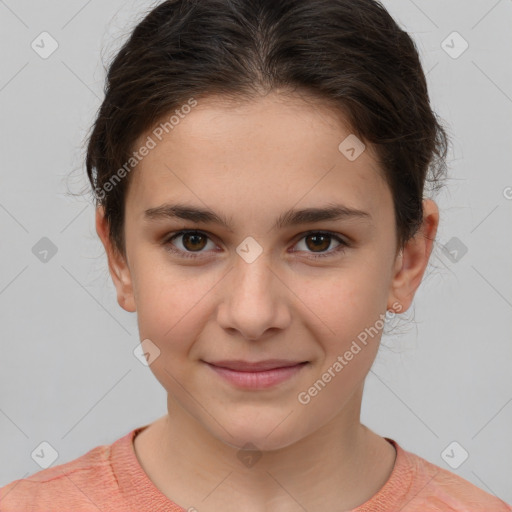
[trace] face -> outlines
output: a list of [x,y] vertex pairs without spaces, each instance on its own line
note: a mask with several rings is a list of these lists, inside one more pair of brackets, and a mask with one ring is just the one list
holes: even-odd
[[[100,209],[97,218],[98,232],[105,245],[120,305],[129,311],[136,311],[141,340],[150,340],[160,351],[149,367],[176,403],[217,439],[237,448],[251,442],[262,449],[277,449],[306,438],[345,412],[361,388],[377,353],[386,309],[406,310],[427,264],[430,243],[422,237],[398,252],[392,196],[371,147],[367,147],[354,161],[339,150],[340,143],[351,134],[349,126],[327,106],[295,96],[284,96],[273,93],[263,99],[234,105],[212,98],[202,100],[160,141],[150,131],[140,138],[141,147],[149,134],[157,144],[134,170],[126,199],[125,231],[126,260],[112,251]],[[215,368],[212,364],[227,361],[260,362],[277,359],[301,365],[257,375]],[[435,234],[435,212],[431,216],[429,235]],[[194,213],[198,209],[213,212],[209,215]]]

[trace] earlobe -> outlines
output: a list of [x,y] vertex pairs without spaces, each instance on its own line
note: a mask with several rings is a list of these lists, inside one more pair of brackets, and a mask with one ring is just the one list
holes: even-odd
[[125,259],[113,245],[109,237],[108,223],[104,215],[104,209],[101,205],[96,208],[96,231],[104,246],[108,261],[109,271],[113,282],[117,292],[117,299],[120,306],[128,312],[136,312],[136,307],[134,298],[132,278],[129,267]]
[[401,312],[405,312],[410,306],[417,290],[420,285],[430,257],[439,222],[439,212],[437,206],[434,201],[427,199],[423,201],[423,221],[418,231],[405,245],[396,257],[394,272],[390,294],[388,300],[388,309],[392,309],[396,311],[396,304],[401,305]]

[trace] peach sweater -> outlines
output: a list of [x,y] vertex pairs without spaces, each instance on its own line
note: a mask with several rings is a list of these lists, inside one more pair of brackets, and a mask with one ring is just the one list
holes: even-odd
[[[182,512],[186,510],[176,504],[159,491],[145,473],[138,461],[133,446],[133,438],[148,425],[133,430],[110,445],[102,445],[69,462],[42,470],[24,479],[15,480],[0,489],[0,512],[6,512],[107,512]],[[385,438],[395,447],[397,454],[394,468],[385,485],[370,500],[349,512],[512,512],[512,508],[501,500],[485,492],[459,476],[439,467],[412,453],[404,450],[393,439]]]

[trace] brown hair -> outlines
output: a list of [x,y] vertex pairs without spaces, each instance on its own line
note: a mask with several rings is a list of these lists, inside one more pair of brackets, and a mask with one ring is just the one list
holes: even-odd
[[402,246],[417,230],[423,218],[422,202],[425,184],[439,185],[446,170],[447,135],[430,106],[425,77],[414,41],[396,23],[381,4],[374,0],[167,0],[151,10],[135,28],[109,66],[105,88],[105,95],[88,141],[86,160],[87,175],[95,193],[96,204],[104,206],[109,228],[109,236],[115,248],[124,255],[124,205],[131,174],[119,172],[133,156],[134,143],[157,123],[193,98],[218,95],[234,99],[252,99],[263,91],[282,89],[297,90],[328,101],[345,115],[354,133],[365,142],[373,144],[393,196],[398,242]]

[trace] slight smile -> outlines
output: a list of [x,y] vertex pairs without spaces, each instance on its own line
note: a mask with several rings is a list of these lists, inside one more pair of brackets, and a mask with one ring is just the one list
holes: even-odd
[[296,361],[282,360],[275,359],[257,362],[250,362],[238,360],[224,361],[218,361],[211,363],[204,361],[215,373],[233,385],[245,389],[266,389],[277,385],[289,379],[300,372],[302,368],[309,364],[309,361],[300,362]]

